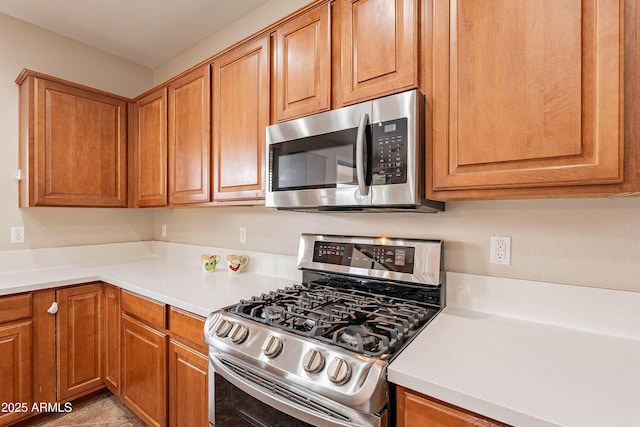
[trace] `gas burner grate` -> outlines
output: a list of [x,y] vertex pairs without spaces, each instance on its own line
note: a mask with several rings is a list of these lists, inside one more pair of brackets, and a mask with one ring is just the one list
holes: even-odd
[[[300,284],[270,292],[247,300],[243,300],[230,310],[243,317],[301,335],[306,336],[370,356],[386,359],[399,350],[403,344],[419,330],[439,309],[423,302],[398,298],[397,286],[390,289],[392,296],[373,294],[354,288],[352,283],[340,286],[314,282],[307,284]],[[400,295],[407,295],[404,289]]]

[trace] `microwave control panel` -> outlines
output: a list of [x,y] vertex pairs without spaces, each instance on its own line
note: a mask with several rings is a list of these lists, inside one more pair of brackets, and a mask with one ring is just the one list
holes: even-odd
[[407,182],[407,119],[403,118],[390,121],[374,123],[371,130],[372,138],[372,179],[372,185],[403,184]]

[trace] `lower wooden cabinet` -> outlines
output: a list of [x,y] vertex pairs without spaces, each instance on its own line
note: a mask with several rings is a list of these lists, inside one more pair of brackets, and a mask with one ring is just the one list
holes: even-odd
[[121,291],[121,331],[121,400],[149,426],[208,426],[208,370],[207,347],[203,340],[205,318],[126,291]]
[[167,426],[167,350],[168,338],[166,334],[156,330],[124,314],[122,320],[122,401],[131,409],[149,426]]
[[121,370],[121,347],[120,343],[121,332],[120,289],[114,286],[108,285],[104,285],[103,289],[104,291],[103,330],[105,346],[104,353],[105,383],[108,389],[116,395],[120,396]]
[[7,425],[28,415],[32,401],[31,386],[32,373],[31,354],[32,324],[31,320],[23,320],[19,322],[0,323],[0,402],[3,406],[0,412],[0,425]]
[[171,427],[192,426],[208,426],[208,360],[206,356],[172,339],[169,345],[169,419]]
[[58,305],[58,312],[56,316],[57,359],[58,363],[57,376],[57,401],[68,400],[104,387],[102,371],[102,352],[103,348],[102,333],[102,283],[95,283],[82,286],[61,289],[56,292],[56,298]]
[[411,427],[415,426],[426,427],[504,427],[505,425],[457,407],[449,405],[403,387],[397,386],[397,427]]
[[208,426],[208,368],[207,347],[203,339],[205,318],[132,293],[101,282],[93,282],[76,286],[50,289],[29,293],[0,297],[0,403],[14,404],[15,408],[6,407],[4,412],[0,411],[0,427],[5,426],[37,414],[34,403],[51,405],[76,399],[106,386],[149,426]]

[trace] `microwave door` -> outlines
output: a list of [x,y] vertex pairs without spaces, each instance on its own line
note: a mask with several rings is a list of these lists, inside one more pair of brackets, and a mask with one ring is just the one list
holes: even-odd
[[291,209],[317,208],[321,210],[350,207],[356,208],[369,206],[371,202],[365,156],[369,150],[369,119],[371,112],[371,103],[367,102],[268,127],[267,131],[269,171],[266,206]]

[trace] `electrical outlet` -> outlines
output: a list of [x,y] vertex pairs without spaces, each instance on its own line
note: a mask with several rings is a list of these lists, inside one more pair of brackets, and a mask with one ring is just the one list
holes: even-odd
[[247,230],[245,227],[241,227],[240,230],[240,243],[246,243],[247,241]]
[[161,237],[166,237],[167,233],[167,226],[166,224],[162,224],[161,227]]
[[25,234],[24,227],[11,227],[11,243],[24,243],[25,239]]
[[491,236],[490,261],[493,264],[506,265],[510,265],[511,243],[511,237],[507,236]]

